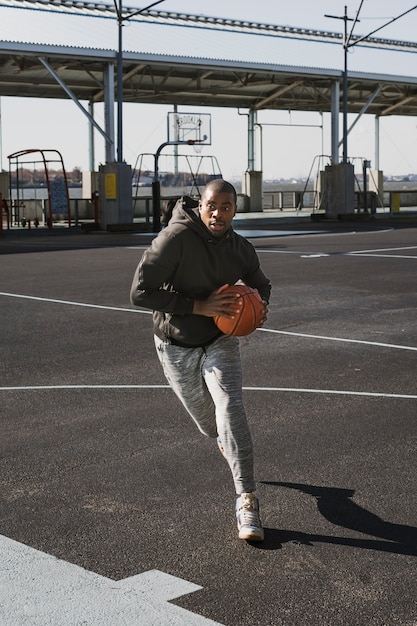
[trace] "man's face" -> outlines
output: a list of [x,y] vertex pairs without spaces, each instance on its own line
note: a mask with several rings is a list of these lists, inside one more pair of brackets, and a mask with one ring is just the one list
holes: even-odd
[[218,192],[208,189],[199,203],[199,210],[200,218],[206,227],[214,237],[221,237],[229,228],[237,209],[233,193]]

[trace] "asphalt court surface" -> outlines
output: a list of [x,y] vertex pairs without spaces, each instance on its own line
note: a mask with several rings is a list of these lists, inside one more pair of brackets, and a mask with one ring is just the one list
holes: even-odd
[[[151,235],[84,234],[0,239],[1,372],[0,389],[0,475],[1,491],[0,536],[116,582],[155,570],[199,586],[170,603],[185,610],[177,623],[162,615],[154,624],[198,624],[199,615],[224,626],[417,626],[417,495],[416,484],[417,432],[417,342],[416,323],[417,227],[410,225],[401,228],[367,224],[325,227],[313,225],[299,234],[270,235],[251,238],[274,288],[266,327],[241,341],[244,370],[244,395],[255,446],[257,482],[266,539],[259,545],[238,541],[234,517],[234,493],[229,471],[214,442],[201,437],[167,386],[154,351],[150,313],[131,307],[128,296],[133,273]],[[27,606],[10,603],[0,590],[0,624],[38,624],[152,624],[145,611],[138,622],[120,614],[118,619],[36,619]],[[13,567],[5,565],[0,555],[1,581],[13,580]],[[102,616],[112,612],[110,597],[101,603]],[[89,604],[99,603],[92,591]]]

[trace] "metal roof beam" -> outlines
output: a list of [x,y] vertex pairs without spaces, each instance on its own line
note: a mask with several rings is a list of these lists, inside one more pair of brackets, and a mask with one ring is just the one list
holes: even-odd
[[266,97],[258,101],[254,107],[256,109],[260,109],[264,108],[266,104],[281,97],[290,91],[292,91],[294,88],[303,83],[300,81],[294,81],[289,85],[285,86],[275,90],[270,94]]
[[94,126],[101,134],[107,142],[111,140],[102,128],[101,128],[87,110],[83,106],[75,95],[64,82],[44,58],[40,57],[39,56],[39,60],[42,64],[47,70],[54,78],[67,94],[75,103]]
[[[371,95],[368,99],[368,100],[362,108],[349,128],[348,128],[347,132],[348,136],[349,134],[359,120],[363,114],[365,114],[367,110],[372,103],[378,95],[382,89],[382,85],[379,85]],[[342,145],[343,141],[343,136],[342,138],[339,142],[339,147]]]
[[417,97],[417,95],[406,97],[380,112],[379,116],[383,116],[387,115],[392,114],[392,112],[401,107],[411,102],[416,101]]

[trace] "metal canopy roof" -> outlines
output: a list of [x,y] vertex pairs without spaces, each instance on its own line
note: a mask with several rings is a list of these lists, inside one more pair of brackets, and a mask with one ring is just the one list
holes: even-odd
[[[342,70],[302,67],[150,54],[138,52],[125,52],[123,56],[123,98],[125,102],[262,109],[274,109],[327,112],[331,111],[331,84],[336,80],[342,81]],[[104,100],[104,72],[109,63],[116,64],[117,56],[115,50],[105,50],[10,42],[2,41],[0,45],[0,96],[51,98],[66,98],[63,88],[40,60],[44,58],[56,74],[78,99],[99,102]],[[417,115],[417,79],[410,77],[348,72],[348,112],[359,113],[368,104],[367,113],[378,115]]]

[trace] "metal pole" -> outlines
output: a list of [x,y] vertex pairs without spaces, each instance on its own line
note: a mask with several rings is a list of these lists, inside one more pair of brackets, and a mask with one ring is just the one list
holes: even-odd
[[344,50],[344,61],[343,84],[343,152],[342,161],[344,164],[347,163],[348,157],[348,150],[347,139],[348,135],[347,128],[348,95],[348,87],[347,64],[347,55],[348,51],[347,42],[347,6],[345,6],[344,19],[344,40],[343,44]]
[[[347,163],[348,157],[347,137],[348,133],[347,125],[348,103],[348,79],[347,56],[349,45],[347,33],[347,22],[351,21],[347,14],[347,6],[344,6],[344,16],[337,16],[325,14],[325,17],[336,19],[344,19],[344,36],[343,40],[344,58],[343,81],[343,150],[342,163]],[[356,17],[355,23],[358,21]]]
[[363,163],[363,209],[365,214],[368,213],[367,196],[367,169],[368,161],[364,160]]
[[[95,154],[94,133],[94,128],[90,121],[89,123],[89,170],[94,172],[95,162]],[[88,106],[89,113],[92,118],[94,117],[94,102],[90,99]]]
[[152,202],[153,224],[153,232],[159,232],[161,229],[161,196],[160,192],[159,169],[159,157],[162,150],[165,146],[169,145],[169,142],[165,142],[160,145],[156,152],[154,156],[154,178],[152,184]]
[[[178,168],[178,144],[174,145],[174,176],[178,176],[179,169]],[[174,140],[177,141],[179,140],[178,131],[178,126],[176,122],[175,127],[175,135]],[[174,113],[178,113],[178,108],[176,104],[174,104]],[[177,120],[176,116],[175,119]]]
[[117,161],[122,164],[123,160],[123,77],[123,50],[122,35],[123,21],[147,11],[148,9],[166,0],[158,0],[147,6],[123,17],[123,13],[122,0],[114,0],[115,7],[118,21],[118,41],[117,64]]
[[111,163],[115,162],[115,151],[116,147],[115,134],[115,121],[114,110],[115,100],[114,96],[115,92],[114,63],[108,63],[104,70],[103,76],[104,92],[104,112],[105,126],[107,137],[105,144],[105,153],[106,163]]
[[375,164],[375,169],[378,171],[380,167],[380,138],[379,121],[379,117],[377,114],[375,117],[375,156],[374,160]]
[[255,150],[254,131],[256,120],[256,113],[252,107],[249,111],[248,120],[248,171],[255,171]]
[[340,104],[340,86],[338,80],[333,80],[331,87],[331,164],[335,165],[339,164],[339,126]]
[[[3,169],[2,164],[3,166],[2,145],[2,123],[1,104],[1,96],[0,99],[0,173]],[[0,207],[1,209],[1,205]]]
[[122,111],[123,103],[123,56],[122,33],[123,24],[122,9],[122,0],[119,0],[118,15],[118,43],[117,66],[117,160],[119,163],[123,162],[123,115]]

